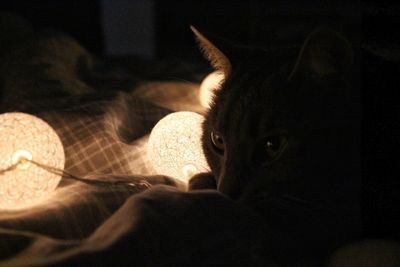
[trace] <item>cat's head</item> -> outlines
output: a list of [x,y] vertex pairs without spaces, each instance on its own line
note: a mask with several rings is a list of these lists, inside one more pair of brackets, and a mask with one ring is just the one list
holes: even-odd
[[346,189],[353,190],[352,176],[357,174],[358,155],[357,144],[357,109],[354,105],[351,90],[344,78],[352,60],[352,50],[348,41],[337,32],[327,29],[319,29],[313,32],[298,46],[286,47],[246,48],[223,44],[215,45],[202,34],[192,27],[201,48],[213,67],[224,73],[225,79],[215,94],[203,125],[203,148],[213,174],[218,190],[235,199],[250,201],[277,191],[303,199],[316,200],[342,198],[346,195]]

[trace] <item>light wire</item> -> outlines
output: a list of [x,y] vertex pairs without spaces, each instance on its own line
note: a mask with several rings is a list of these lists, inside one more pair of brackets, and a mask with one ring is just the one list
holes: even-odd
[[17,162],[8,167],[4,169],[0,169],[0,176],[7,172],[15,170],[20,164],[26,164],[27,161],[53,174],[61,176],[64,179],[68,179],[78,181],[90,185],[94,186],[109,187],[118,187],[120,186],[127,187],[127,189],[131,191],[134,190],[147,189],[153,186],[149,182],[144,179],[139,182],[135,182],[122,180],[111,181],[107,181],[96,179],[89,179],[78,176],[61,169],[43,164],[27,158],[25,157],[20,157]]

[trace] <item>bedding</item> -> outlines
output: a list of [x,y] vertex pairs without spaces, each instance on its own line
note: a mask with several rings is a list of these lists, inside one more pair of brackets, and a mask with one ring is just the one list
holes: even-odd
[[[118,181],[118,185],[109,184],[95,185],[69,179],[64,176],[55,191],[41,203],[31,208],[18,211],[0,211],[0,266],[38,266],[42,265],[77,266],[120,266],[125,265],[148,266],[201,266],[226,263],[261,264],[259,245],[261,232],[257,215],[214,191],[194,192],[184,192],[180,183],[171,178],[156,174],[152,168],[146,153],[147,140],[152,127],[164,116],[174,111],[186,110],[200,113],[204,111],[198,100],[198,83],[187,81],[140,80],[132,74],[133,79],[127,79],[127,74],[120,68],[107,70],[107,65],[97,62],[74,40],[62,34],[39,36],[3,54],[0,74],[2,85],[1,112],[19,111],[33,114],[43,119],[57,132],[64,146],[66,161],[64,170],[76,176],[91,180],[111,182]],[[98,72],[96,64],[102,64],[102,71]]]
[[[156,174],[146,154],[147,139],[152,128],[161,118],[174,111],[192,111],[200,113],[205,112],[198,100],[199,82],[206,74],[204,68],[176,61],[146,63],[139,59],[127,57],[122,60],[123,64],[105,59],[96,59],[74,40],[62,34],[48,33],[30,38],[19,44],[0,52],[0,112],[19,111],[34,114],[49,123],[59,135],[64,147],[66,160],[65,171],[83,178],[112,183],[99,186],[81,182],[63,177],[59,185],[49,198],[33,208],[16,212],[0,211],[0,266],[223,266],[277,266],[265,259],[287,252],[274,250],[281,243],[291,244],[291,252],[296,251],[300,244],[273,230],[266,231],[262,219],[256,214],[215,191],[209,190],[184,192],[179,183],[172,178]],[[400,250],[397,242],[369,241],[343,248],[335,254],[329,266],[355,266],[354,262],[373,262],[377,267],[383,259],[387,261],[386,266],[398,266]],[[297,266],[309,266],[306,262]]]

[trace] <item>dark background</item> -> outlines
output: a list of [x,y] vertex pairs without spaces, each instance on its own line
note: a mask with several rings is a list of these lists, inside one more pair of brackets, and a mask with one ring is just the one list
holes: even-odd
[[[121,0],[39,1],[5,0],[0,2],[0,9],[18,13],[28,20],[36,30],[52,28],[64,31],[74,37],[91,52],[100,56],[119,56],[130,54],[153,60],[172,58],[178,62],[195,61],[203,61],[189,29],[190,23],[205,32],[209,32],[243,44],[263,44],[303,40],[309,32],[322,24],[337,30],[357,45],[362,35],[364,43],[398,49],[399,31],[399,6],[388,5],[381,2],[366,1],[361,4],[357,1],[292,1],[288,0],[210,1],[199,0],[181,1],[146,0],[136,1]],[[391,237],[400,223],[400,214],[394,202],[400,195],[396,168],[398,164],[393,156],[395,141],[388,145],[386,140],[394,140],[393,132],[387,129],[398,128],[398,112],[395,103],[395,88],[386,86],[391,83],[386,80],[399,74],[393,72],[393,64],[382,64],[382,68],[370,69],[363,78],[362,96],[363,100],[362,159],[363,186],[364,233],[370,237]],[[394,107],[389,113],[392,117],[383,116],[381,110],[389,107]],[[380,79],[375,75],[380,70]],[[378,100],[379,96],[383,96],[383,101]],[[361,25],[361,12],[364,16]]]
[[[130,32],[140,32],[142,39],[148,39],[148,47],[153,46],[150,58],[159,59],[165,57],[178,56],[187,59],[199,55],[188,25],[194,25],[202,31],[209,32],[245,44],[265,44],[269,42],[275,42],[304,39],[307,34],[318,26],[327,25],[338,30],[349,38],[354,39],[358,38],[360,7],[358,1],[297,1],[283,0],[279,1],[251,0],[247,1],[195,0],[188,1],[136,0],[105,0],[99,1],[89,0],[71,1],[59,0],[55,1],[47,0],[36,1],[18,0],[5,0],[0,3],[0,9],[16,12],[28,20],[36,30],[51,28],[65,31],[77,39],[91,52],[99,55],[110,54],[127,54],[127,50],[109,47],[111,37],[122,39],[131,38]],[[137,51],[133,48],[138,44],[138,40],[132,40],[129,45],[136,54],[146,55],[146,51]],[[135,20],[139,23],[128,23]]]

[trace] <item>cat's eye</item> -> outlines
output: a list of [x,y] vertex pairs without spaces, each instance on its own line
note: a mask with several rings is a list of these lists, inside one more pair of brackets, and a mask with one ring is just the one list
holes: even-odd
[[267,158],[267,159],[271,160],[277,158],[281,153],[286,146],[287,145],[287,141],[285,136],[283,135],[274,135],[267,137],[265,141],[265,150]]
[[214,149],[214,150],[220,154],[223,154],[225,149],[225,143],[223,138],[220,134],[213,132],[211,132],[211,142]]

